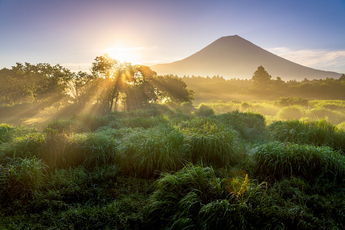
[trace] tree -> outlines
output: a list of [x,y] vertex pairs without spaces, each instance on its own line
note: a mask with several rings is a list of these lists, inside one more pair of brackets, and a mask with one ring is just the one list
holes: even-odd
[[67,69],[59,65],[52,66],[46,63],[40,63],[36,65],[16,63],[17,64],[10,69],[4,69],[0,70],[1,90],[0,98],[7,103],[22,103],[26,102],[38,104],[42,107],[51,105],[53,103],[61,100],[67,96],[68,81],[72,78],[72,73]]
[[128,110],[147,107],[146,106],[150,103],[156,102],[158,99],[167,101],[173,103],[179,103],[193,100],[193,96],[194,92],[186,89],[187,86],[183,80],[172,75],[162,76],[157,76],[156,72],[152,71],[149,67],[142,65],[133,65],[130,63],[122,63],[106,55],[97,57],[92,65],[92,72],[94,79],[90,82],[97,82],[98,88],[94,94],[97,95],[96,100],[103,104],[103,112],[106,113],[117,109],[117,102],[121,100],[124,105],[126,110]]
[[264,68],[263,66],[259,66],[257,70],[254,73],[252,78],[253,84],[254,87],[257,88],[261,89],[265,89],[269,88],[271,81],[271,77],[268,73]]
[[77,73],[73,73],[72,77],[68,84],[70,93],[73,99],[72,99],[75,104],[81,105],[85,105],[86,103],[91,101],[92,99],[94,88],[95,85],[90,82],[94,79],[94,76],[85,72],[80,71]]
[[156,100],[156,95],[154,91],[154,88],[150,83],[157,74],[148,67],[140,65],[134,65],[126,62],[122,63],[112,58],[106,54],[103,56],[96,57],[95,61],[92,66],[92,73],[95,77],[95,79],[98,83],[98,92],[95,94],[99,97],[96,99],[103,104],[103,112],[106,113],[116,109],[117,103],[120,99],[125,102],[125,106],[127,110],[144,107],[148,102]]
[[166,102],[171,103],[180,104],[184,102],[189,102],[193,100],[194,98],[194,91],[190,90],[187,89],[187,84],[180,78],[176,76],[172,75],[166,75],[162,76],[158,76],[153,80],[154,82],[155,87],[157,88],[160,99],[165,101]]

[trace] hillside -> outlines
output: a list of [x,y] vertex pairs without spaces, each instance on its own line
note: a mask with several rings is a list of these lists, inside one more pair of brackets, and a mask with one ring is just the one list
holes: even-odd
[[196,53],[184,59],[174,62],[166,64],[159,64],[150,67],[159,74],[172,74],[182,76],[186,75],[207,76],[220,75],[226,78],[238,78],[247,79],[251,78],[257,67],[261,65],[265,67],[265,68],[273,78],[280,77],[284,80],[303,80],[304,78],[311,79],[339,78],[340,74],[338,73],[325,71],[314,69],[300,65],[280,57],[261,48],[237,35],[222,37]]

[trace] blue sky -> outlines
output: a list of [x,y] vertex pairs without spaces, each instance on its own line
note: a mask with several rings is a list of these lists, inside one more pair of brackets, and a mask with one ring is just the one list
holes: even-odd
[[60,64],[74,71],[82,70],[87,71],[94,58],[105,53],[109,53],[115,58],[124,59],[133,63],[150,64],[175,61],[187,57],[203,48],[220,37],[236,34],[269,51],[295,62],[314,68],[345,73],[345,0],[339,0],[260,0],[218,0],[165,0],[58,0],[0,0],[0,68],[9,68],[19,62]]

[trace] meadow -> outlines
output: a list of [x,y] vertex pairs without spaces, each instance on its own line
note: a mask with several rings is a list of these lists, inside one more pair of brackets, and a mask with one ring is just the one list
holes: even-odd
[[146,109],[117,112],[101,115],[84,114],[50,120],[38,129],[34,126],[6,124],[0,124],[0,228],[5,229],[243,229],[344,229],[345,211],[345,129],[345,101],[306,100],[299,98],[282,98],[277,101],[211,101],[195,107],[189,102],[173,108],[163,105],[153,105]]

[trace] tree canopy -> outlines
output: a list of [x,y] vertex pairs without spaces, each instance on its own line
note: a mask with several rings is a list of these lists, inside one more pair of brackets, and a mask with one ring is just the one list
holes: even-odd
[[42,108],[56,102],[82,107],[94,105],[98,105],[98,107],[102,113],[107,113],[118,109],[118,104],[120,101],[125,110],[130,110],[145,107],[151,103],[160,102],[176,103],[178,104],[193,100],[194,92],[187,89],[187,86],[182,79],[172,75],[159,76],[147,66],[141,65],[134,65],[130,63],[117,61],[106,54],[102,56],[97,56],[92,64],[91,73],[81,72],[75,73],[59,65],[52,66],[46,63],[42,63],[35,65],[27,63],[24,64],[18,63],[10,69],[5,68],[0,70],[0,103],[7,104],[29,103],[42,104]]

